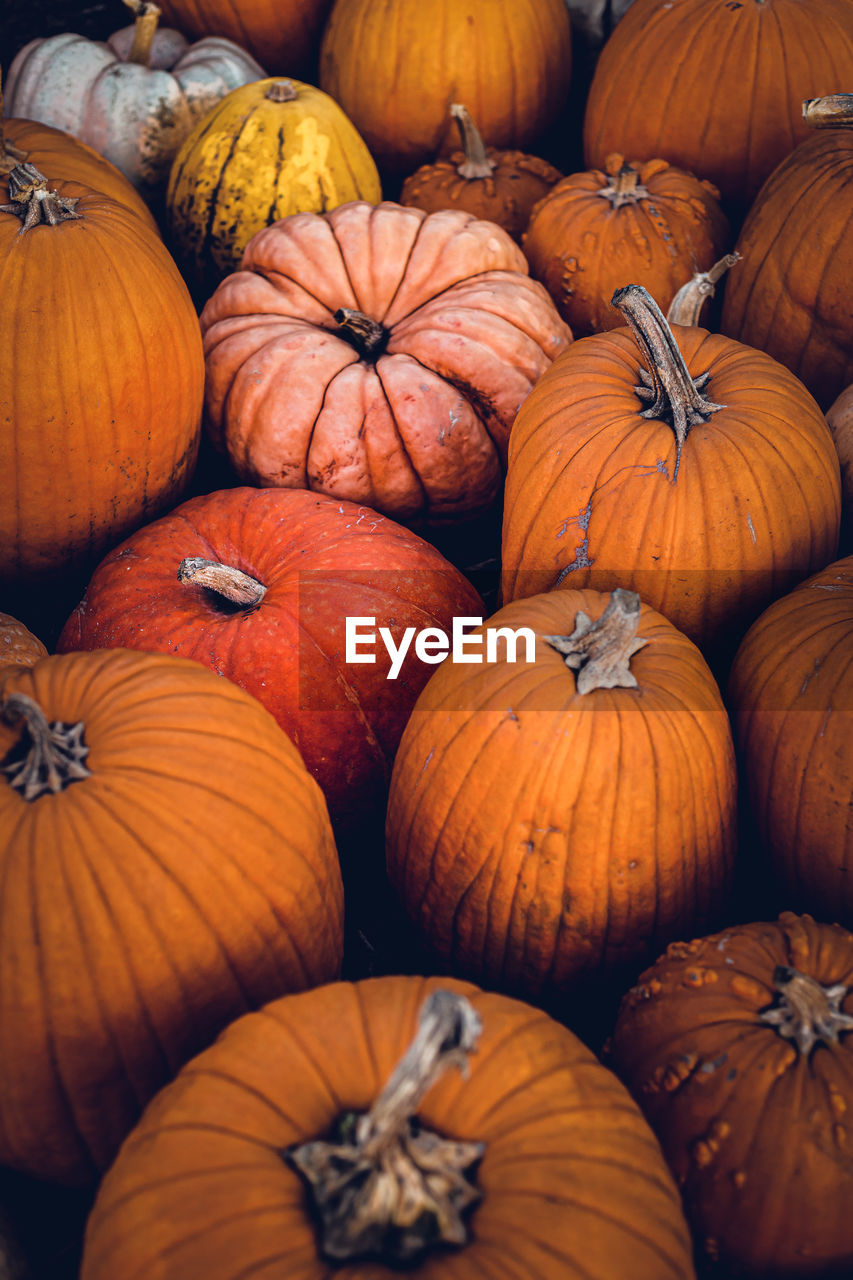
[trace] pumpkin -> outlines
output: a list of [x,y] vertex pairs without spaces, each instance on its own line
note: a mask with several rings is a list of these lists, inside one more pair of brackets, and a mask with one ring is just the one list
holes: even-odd
[[724,250],[729,238],[728,221],[720,208],[717,189],[662,160],[628,161],[617,152],[608,156],[603,169],[570,175],[557,184],[534,209],[522,244],[533,276],[544,284],[576,337],[623,324],[620,312],[611,306],[612,293],[628,279],[643,285],[662,307],[668,307],[689,271],[707,271]]
[[733,252],[723,256],[706,271],[696,272],[678,289],[667,310],[666,317],[668,323],[691,326],[698,326],[706,306],[710,310],[710,305],[715,298],[717,285],[731,267],[741,260],[739,253]]
[[583,128],[583,147],[586,166],[599,168],[614,150],[643,158],[661,157],[710,181],[720,190],[725,210],[739,217],[750,205],[767,176],[808,133],[799,111],[802,98],[832,93],[853,78],[853,20],[848,0],[765,0],[734,4],[729,0],[636,0],[611,34],[600,55],[587,99]]
[[853,556],[826,567],[766,610],[750,629],[739,648],[732,667],[728,695],[749,803],[783,906],[801,906],[853,925],[853,887],[849,884],[853,865],[853,758],[849,747],[853,738]]
[[654,1128],[681,1189],[686,1212],[702,1251],[720,1262],[722,1274],[788,1278],[849,1274],[853,1259],[853,1170],[847,1152],[853,1054],[853,938],[843,928],[785,912],[777,922],[740,924],[688,943],[676,943],[641,978],[625,999],[614,1030],[609,1058]]
[[[441,965],[493,988],[552,1002],[584,982],[646,960],[699,921],[715,921],[729,888],[735,841],[735,765],[727,714],[707,665],[694,645],[634,594],[618,589],[609,597],[594,591],[570,590],[546,593],[503,607],[480,630],[478,666],[447,659],[436,671],[416,703],[395,758],[388,809],[386,853],[389,876],[408,914]],[[530,631],[530,649],[522,648],[523,628]],[[501,631],[518,633],[511,647]],[[488,661],[488,634],[496,651]]]
[[299,211],[324,212],[352,200],[363,199],[375,204],[382,198],[378,171],[359,134],[335,102],[321,91],[299,81],[263,79],[233,91],[200,120],[176,156],[169,179],[166,202],[168,233],[187,275],[208,295],[225,275],[239,269],[241,257],[250,237],[267,225]]
[[160,7],[166,20],[194,39],[209,35],[219,35],[235,42],[263,62],[272,74],[292,74],[308,68],[316,55],[322,29],[332,0],[162,0]]
[[124,0],[136,16],[135,25],[115,32],[105,44],[68,33],[32,40],[19,51],[9,67],[6,86],[7,110],[12,114],[27,117],[72,133],[115,164],[137,188],[153,199],[160,195],[176,152],[197,121],[229,90],[265,75],[262,69],[243,49],[218,37],[208,37],[191,46],[176,30],[157,30],[160,9],[149,0]]
[[401,188],[400,203],[415,206],[431,212],[446,208],[459,208],[498,223],[518,241],[527,227],[533,207],[562,177],[559,171],[542,158],[514,150],[503,150],[486,146],[467,108],[463,104],[453,103],[449,110],[459,129],[462,150],[423,166],[405,180]]
[[[629,1274],[637,1280],[693,1280],[691,1249],[676,1191],[653,1136],[621,1084],[570,1031],[537,1009],[455,980],[393,976],[339,984],[278,1000],[236,1022],[212,1048],[195,1060],[152,1104],[99,1190],[86,1235],[81,1280],[102,1280],[126,1273],[143,1280],[235,1280],[240,1273],[320,1280],[332,1274],[374,1280],[398,1273],[401,1255],[410,1274],[429,1280],[459,1280],[474,1273],[485,1280],[608,1280]],[[325,1217],[321,1233],[315,1228],[312,1205]],[[335,1179],[340,1189],[329,1205],[328,1186]]]
[[485,512],[500,492],[509,431],[520,402],[572,336],[542,286],[529,278],[522,250],[497,225],[458,210],[428,213],[386,201],[375,206],[359,200],[325,214],[296,214],[256,234],[247,246],[240,270],[221,283],[201,313],[206,355],[205,415],[212,442],[227,455],[238,477],[251,485],[305,488],[363,504],[400,520],[448,521]]
[[827,411],[827,418],[839,456],[841,465],[843,508],[843,529],[842,542],[853,550],[853,386],[844,389]]
[[451,102],[465,102],[487,143],[494,147],[523,149],[556,121],[568,93],[571,62],[571,27],[564,0],[470,0],[463,6],[452,0],[388,0],[378,8],[372,0],[335,0],[322,40],[319,66],[320,86],[336,100],[352,120],[382,170],[407,174],[452,147],[453,125],[447,111]]
[[626,587],[637,592],[695,641],[718,668],[724,667],[749,624],[768,603],[835,557],[839,538],[840,482],[837,455],[824,417],[802,383],[766,354],[697,327],[670,328],[646,291],[631,284],[613,297],[631,327],[580,339],[545,373],[520,410],[513,428],[506,486],[502,542],[502,588],[505,601],[557,587]]
[[[846,297],[853,270],[853,247],[848,227],[849,186],[853,177],[853,94],[840,94],[804,104],[804,116],[814,124],[814,132],[778,166],[761,190],[744,223],[736,246],[744,262],[726,283],[720,327],[725,334],[764,350],[792,370],[805,384],[825,410],[853,379],[853,312]],[[802,252],[804,242],[810,244],[808,255]]]
[[0,723],[0,915],[0,1161],[41,1178],[73,1183],[90,1181],[107,1167],[148,1099],[232,1019],[276,996],[331,980],[339,973],[342,947],[342,889],[338,861],[323,797],[291,742],[254,698],[190,660],[115,650],[50,657],[4,677]]
[[10,615],[0,611],[0,672],[7,666],[32,666],[43,657],[48,656],[48,651],[44,644],[22,622]]
[[[257,696],[296,743],[310,772],[320,783],[338,829],[358,829],[370,815],[384,810],[394,752],[414,701],[432,671],[433,659],[419,660],[413,645],[394,671],[377,629],[388,626],[398,647],[406,628],[438,627],[449,633],[455,615],[482,617],[483,606],[474,588],[430,544],[367,508],[299,490],[237,488],[196,498],[130,537],[104,559],[59,637],[58,650],[124,647],[173,652],[199,660]],[[374,645],[361,646],[363,661],[351,662],[347,654],[346,617],[373,618]]]
[[204,370],[200,329],[187,290],[162,242],[129,208],[75,183],[49,184],[31,165],[22,165],[10,173],[11,204],[0,207],[0,285],[7,338],[0,348],[0,582],[18,583],[87,565],[132,529],[178,500],[190,476],[198,453]]

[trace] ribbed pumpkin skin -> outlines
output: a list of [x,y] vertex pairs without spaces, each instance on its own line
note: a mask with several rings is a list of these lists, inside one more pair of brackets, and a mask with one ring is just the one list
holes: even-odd
[[179,499],[195,464],[200,437],[204,368],[200,327],[185,285],[164,245],[129,209],[74,183],[55,183],[60,194],[80,197],[75,211],[83,216],[56,226],[40,225],[20,236],[21,220],[13,214],[0,214],[0,293],[4,299],[4,329],[9,336],[0,348],[0,581],[18,582],[90,562],[136,527]]
[[693,1280],[690,1243],[673,1183],[652,1135],[620,1083],[571,1032],[542,1013],[516,1001],[452,980],[394,976],[336,985],[271,1003],[263,1012],[242,1019],[156,1099],[103,1183],[87,1228],[81,1280],[105,1280],[125,1273],[142,1280],[230,1280],[244,1274],[300,1280],[387,1280],[401,1273],[375,1260],[331,1267],[320,1258],[302,1181],[280,1159],[283,1146],[326,1135],[343,1111],[367,1111],[414,1034],[418,1009],[428,993],[440,986],[467,995],[482,1018],[483,1030],[466,1079],[450,1071],[427,1093],[417,1112],[424,1125],[454,1138],[487,1142],[476,1180],[483,1195],[471,1218],[472,1241],[458,1250],[433,1253],[408,1273],[426,1280],[565,1280]]
[[226,37],[249,51],[273,74],[298,73],[310,60],[319,44],[320,34],[332,0],[164,0],[160,5],[165,20],[192,38],[217,35]]
[[11,615],[0,612],[0,671],[6,666],[16,665],[33,666],[35,662],[49,655],[46,647],[26,626]]
[[320,57],[320,86],[338,101],[359,130],[381,169],[408,174],[443,151],[454,150],[455,128],[447,111],[451,102],[464,102],[488,146],[524,149],[556,119],[568,95],[571,64],[571,28],[564,0],[469,0],[465,5],[449,0],[336,0],[324,31]]
[[585,163],[600,168],[609,152],[616,150],[641,157],[660,157],[710,180],[720,189],[725,208],[747,208],[771,171],[810,132],[802,119],[801,100],[838,92],[853,80],[853,20],[848,0],[749,0],[733,6],[730,0],[635,0],[608,40],[599,59],[587,101],[583,132]]
[[[375,617],[374,631],[389,625],[398,644],[406,626],[451,628],[454,615],[482,617],[484,605],[466,579],[427,542],[369,509],[299,490],[234,489],[196,498],[133,536],[105,558],[59,637],[58,650],[125,647],[176,653],[199,660],[259,698],[297,745],[310,772],[320,783],[336,823],[354,824],[385,804],[393,757],[412,705],[434,668],[418,661],[413,646],[396,680],[388,679],[390,662],[380,638],[375,639],[375,664],[348,664],[345,659],[345,617]],[[259,606],[251,611],[225,609],[210,590],[177,582],[177,568],[184,556],[215,559],[249,574],[268,588]]]
[[664,614],[710,656],[717,645],[731,646],[765,606],[837,555],[840,514],[840,482],[837,455],[823,415],[802,384],[768,356],[703,329],[673,325],[672,330],[693,377],[712,372],[703,394],[725,407],[688,431],[675,484],[672,480],[677,448],[673,430],[665,421],[641,418],[639,348],[626,328],[580,339],[540,380],[518,414],[512,433],[503,523],[503,599],[509,600],[558,586],[631,589]]
[[[712,1257],[720,1257],[722,1274],[782,1278],[849,1275],[853,1259],[853,1221],[850,1214],[853,1174],[848,1152],[850,1080],[853,1069],[853,1039],[848,1031],[837,1043],[819,1043],[807,1057],[758,1016],[775,1005],[774,967],[790,966],[826,985],[853,983],[853,937],[839,927],[785,912],[776,923],[740,924],[707,938],[673,945],[625,998],[613,1035],[608,1063],[620,1074],[656,1132],[683,1194],[686,1213],[698,1240]],[[840,1008],[853,1015],[853,999],[848,992]]]
[[[281,994],[332,980],[339,973],[342,949],[342,886],[326,805],[293,746],[260,704],[236,686],[181,658],[116,651],[48,657],[29,670],[6,670],[3,689],[33,696],[51,721],[84,722],[91,776],[29,803],[0,777],[0,1160],[5,1164],[58,1182],[87,1182],[108,1166],[147,1100],[234,1018]],[[0,723],[0,759],[19,740],[20,730]]]
[[853,817],[853,556],[827,567],[765,611],[743,639],[732,668],[727,701],[734,718],[740,759],[750,805],[785,906],[804,907],[826,917],[853,924]]
[[[853,175],[853,129],[820,130],[808,138],[773,172],[751,208],[736,245],[743,259],[726,279],[720,331],[765,351],[791,369],[805,383],[824,411],[853,379],[853,317],[847,296],[853,274],[853,239],[850,234],[849,193]],[[801,253],[804,242],[811,246],[808,255]],[[844,82],[853,83],[853,67]]]
[[571,634],[579,610],[598,619],[609,598],[593,591],[552,592],[503,607],[487,626],[532,627],[537,636],[535,664],[486,663],[475,666],[442,663],[420,696],[402,738],[394,766],[387,820],[388,873],[408,913],[444,965],[491,987],[530,996],[557,996],[586,976],[653,956],[667,941],[716,918],[727,893],[735,843],[735,765],[728,718],[711,674],[696,648],[661,616],[643,606],[637,635],[651,641],[630,660],[639,688],[576,692],[575,675],[542,636]]
[[266,97],[276,79],[262,79],[233,92],[201,120],[179,150],[171,171],[166,200],[168,232],[184,264],[198,284],[207,284],[209,293],[227,273],[238,270],[244,249],[254,234],[274,222],[297,212],[321,213],[360,198],[376,204],[381,198],[381,184],[375,164],[357,131],[332,98],[311,86],[289,79],[296,98],[282,102]]
[[621,326],[625,320],[611,302],[614,291],[630,281],[644,286],[665,313],[680,286],[695,272],[707,271],[728,247],[729,227],[714,186],[660,160],[629,161],[645,194],[616,208],[602,192],[612,187],[624,159],[619,153],[608,157],[606,168],[570,175],[557,184],[533,212],[522,246],[534,277],[543,283],[576,337]]
[[[246,249],[241,270],[222,282],[201,313],[206,359],[205,415],[212,441],[227,454],[238,476],[252,485],[305,488],[365,504],[397,519],[442,521],[485,511],[500,491],[509,432],[520,402],[572,336],[542,286],[529,278],[522,250],[497,225],[454,209],[430,214],[387,201],[374,206],[360,200],[323,215],[299,213],[257,234]],[[333,318],[340,307],[359,310],[388,331],[383,355],[362,359]]]

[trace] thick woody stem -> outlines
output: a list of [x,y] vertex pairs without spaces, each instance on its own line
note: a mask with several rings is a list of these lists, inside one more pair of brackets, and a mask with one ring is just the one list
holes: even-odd
[[181,583],[205,587],[230,604],[243,609],[256,608],[264,598],[267,587],[249,575],[232,566],[198,557],[189,557],[180,562],[177,572],[177,578]]
[[455,103],[450,106],[450,112],[456,122],[465,156],[464,161],[457,166],[457,171],[461,177],[468,179],[489,178],[497,167],[495,161],[489,158],[483,139],[465,105]]
[[79,198],[67,198],[49,190],[46,178],[29,162],[14,166],[9,175],[9,187],[10,203],[0,206],[0,212],[11,213],[21,218],[22,226],[18,234],[22,235],[40,223],[56,225],[67,220],[82,218],[74,211]]
[[577,694],[584,695],[597,688],[638,687],[638,683],[630,668],[630,658],[649,642],[636,636],[642,606],[639,595],[617,587],[612,592],[604,613],[595,623],[582,611],[577,612],[574,632],[569,636],[542,636],[544,640],[565,657],[566,666],[578,673],[576,682]]
[[691,427],[706,421],[716,412],[726,407],[706,399],[701,393],[710,378],[709,372],[694,379],[689,372],[681,352],[663,314],[648,292],[642,286],[631,284],[615,291],[611,301],[622,313],[638,344],[646,366],[639,373],[644,385],[635,388],[639,398],[653,402],[640,413],[642,417],[667,421],[673,428],[677,444],[673,483],[677,478],[684,442]]
[[281,103],[297,99],[298,94],[296,89],[291,80],[283,79],[274,82],[266,92],[265,98],[270,101]]
[[599,189],[596,194],[609,200],[615,209],[629,203],[635,203],[642,199],[650,198],[650,193],[647,187],[639,182],[639,171],[626,162],[622,162],[616,171],[611,173],[611,180],[608,185]]
[[846,128],[853,127],[853,94],[841,93],[803,101],[802,106],[803,117],[811,128]]
[[676,293],[667,312],[666,319],[668,324],[677,324],[694,327],[698,325],[699,317],[705,301],[714,296],[716,285],[728,269],[741,260],[741,255],[734,251],[720,259],[706,272],[695,273]]
[[71,783],[91,776],[91,770],[83,763],[90,749],[83,743],[84,723],[68,724],[58,721],[49,724],[40,706],[28,696],[20,693],[10,693],[0,705],[0,717],[8,726],[23,722],[23,732],[18,745],[9,752],[0,770],[8,778],[12,788],[20,792],[26,802],[32,802],[44,795],[62,791]]
[[362,358],[373,360],[377,359],[385,349],[389,335],[387,330],[380,324],[358,310],[346,308],[341,308],[334,313],[334,318],[342,331],[341,335],[354,347]]
[[808,1055],[817,1042],[837,1043],[840,1033],[853,1029],[853,1017],[841,1011],[840,1004],[848,993],[848,987],[842,983],[825,986],[812,977],[788,966],[779,966],[774,970],[773,983],[779,993],[778,1004],[759,1015],[763,1022],[775,1027],[780,1035],[795,1042],[801,1054]]
[[467,1057],[474,1049],[482,1026],[470,1001],[446,990],[435,990],[423,1004],[417,1034],[368,1113],[343,1119],[340,1141],[315,1141],[287,1148],[282,1157],[306,1180],[320,1225],[321,1250],[326,1258],[338,1262],[376,1255],[389,1266],[410,1265],[433,1246],[466,1244],[467,1234],[462,1215],[480,1199],[471,1170],[484,1153],[484,1143],[447,1140],[417,1124],[413,1115],[432,1085],[449,1067],[467,1068]]
[[135,25],[132,43],[125,62],[149,67],[150,63],[152,46],[161,13],[160,8],[149,0],[122,0],[135,16]]

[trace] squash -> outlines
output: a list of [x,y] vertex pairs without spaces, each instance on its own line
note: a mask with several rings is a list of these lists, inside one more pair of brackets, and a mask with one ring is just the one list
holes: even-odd
[[11,615],[0,612],[0,674],[5,667],[32,666],[43,657],[48,656],[48,650],[40,639],[36,636],[21,622]]
[[297,74],[308,70],[316,56],[322,31],[332,0],[162,0],[161,6],[165,20],[175,25],[181,32],[195,39],[210,35],[221,36],[235,42],[262,62],[270,74],[281,75]]
[[4,676],[0,722],[0,1160],[7,1166],[62,1183],[89,1183],[108,1166],[149,1098],[232,1019],[276,996],[334,979],[339,972],[342,950],[342,885],[325,801],[295,748],[256,699],[191,660],[117,650],[49,657]]

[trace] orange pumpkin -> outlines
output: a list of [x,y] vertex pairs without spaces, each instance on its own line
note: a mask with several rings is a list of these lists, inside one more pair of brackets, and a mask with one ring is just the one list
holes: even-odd
[[159,0],[164,19],[194,39],[215,35],[226,37],[252,53],[272,75],[293,75],[310,68],[316,56],[321,34],[332,0]]
[[[155,1100],[102,1183],[87,1229],[81,1280],[156,1280],[236,1280],[240,1275],[381,1280],[400,1274],[400,1254],[411,1257],[403,1273],[422,1280],[463,1280],[474,1273],[483,1280],[608,1280],[693,1280],[691,1247],[676,1191],[653,1136],[621,1084],[568,1029],[527,1005],[453,980],[393,976],[335,985],[277,1001],[237,1022]],[[319,1233],[311,1201],[328,1206],[327,1227]],[[331,1204],[325,1198],[330,1176],[339,1186]],[[297,1168],[320,1175],[306,1186]],[[441,1069],[463,1064],[471,1052],[466,1073]],[[368,1228],[355,1240],[354,1221]]]
[[70,1183],[91,1181],[109,1165],[147,1100],[232,1019],[276,996],[333,979],[339,971],[342,949],[342,891],[340,871],[325,804],[296,749],[255,699],[194,661],[115,650],[44,658],[33,667],[3,673],[0,744],[0,1163],[41,1177]]
[[679,1184],[687,1215],[703,1253],[720,1262],[720,1274],[786,1278],[849,1275],[853,1259],[853,1169],[848,1154],[853,1044],[853,939],[844,929],[785,912],[776,923],[746,923],[692,942],[673,944],[626,996],[613,1034],[609,1058],[650,1121]]

